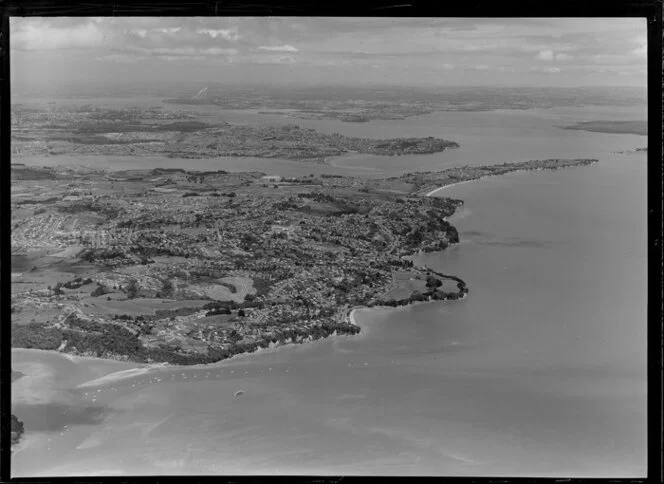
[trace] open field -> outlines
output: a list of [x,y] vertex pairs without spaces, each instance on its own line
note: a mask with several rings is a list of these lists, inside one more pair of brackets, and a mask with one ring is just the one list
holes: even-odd
[[384,296],[385,299],[392,299],[397,300],[406,299],[411,296],[414,291],[423,292],[426,290],[426,281],[418,273],[407,271],[395,271],[393,274],[393,286]]

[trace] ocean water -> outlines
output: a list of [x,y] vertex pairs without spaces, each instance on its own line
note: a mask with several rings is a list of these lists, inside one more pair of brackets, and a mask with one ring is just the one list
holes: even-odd
[[[86,361],[72,362],[55,353],[13,350],[13,369],[28,374],[14,384],[14,412],[25,421],[27,445],[12,455],[12,475],[169,474],[340,474],[589,477],[640,477],[646,473],[646,158],[643,154],[617,155],[611,153],[647,145],[645,137],[558,130],[556,124],[604,115],[620,120],[621,111],[588,114],[568,109],[501,114],[501,121],[486,121],[487,113],[453,113],[468,115],[468,147],[484,162],[572,156],[594,156],[601,160],[595,165],[552,172],[519,172],[446,188],[436,195],[463,199],[466,206],[450,219],[459,230],[462,242],[444,252],[420,257],[430,267],[465,278],[472,292],[462,301],[416,305],[407,309],[360,311],[355,316],[364,329],[359,337],[343,337],[261,353],[202,368],[165,368],[114,381],[93,381],[103,375],[133,367],[128,363]],[[40,394],[39,379],[30,384],[30,372],[49,371],[53,382],[43,399],[29,399],[30,392]],[[418,120],[401,123],[425,137],[435,130],[410,126]],[[359,167],[371,168],[375,160],[357,161]],[[400,170],[411,169],[406,159]]]

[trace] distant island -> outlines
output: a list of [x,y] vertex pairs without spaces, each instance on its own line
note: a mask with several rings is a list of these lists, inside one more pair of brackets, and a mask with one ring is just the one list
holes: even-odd
[[192,91],[163,99],[164,104],[187,106],[214,106],[221,109],[238,110],[255,110],[260,114],[281,116],[293,119],[328,119],[351,123],[365,123],[378,120],[398,120],[440,112],[482,112],[503,109],[515,109],[550,108],[556,106],[578,106],[581,99],[584,104],[603,105],[626,105],[645,104],[643,92],[621,89],[621,95],[617,96],[616,91],[593,88],[550,89],[546,88],[527,89],[502,87],[498,88],[457,87],[405,89],[396,87],[354,88],[334,87],[303,87],[296,90],[274,87],[268,88],[210,85],[197,92]]
[[184,365],[210,363],[263,348],[315,340],[334,334],[355,334],[361,331],[350,316],[352,308],[401,305],[434,300],[458,300],[470,291],[460,276],[440,273],[414,264],[413,255],[442,250],[460,241],[456,228],[446,220],[464,203],[460,200],[424,196],[436,188],[468,180],[520,170],[554,169],[592,164],[598,160],[573,160],[539,160],[480,167],[466,167],[377,179],[367,179],[330,175],[287,178],[261,173],[194,172],[181,169],[128,170],[113,172],[88,168],[12,166],[12,264],[11,329],[12,347],[34,348],[145,363],[162,362]]
[[195,114],[173,112],[167,113],[156,108],[144,109],[111,109],[88,105],[38,109],[15,104],[12,115],[12,159],[17,160],[26,155],[102,155],[161,156],[181,158],[250,157],[288,159],[298,161],[321,162],[327,157],[356,153],[395,156],[410,154],[431,154],[458,147],[456,142],[434,137],[414,138],[370,139],[322,133],[295,125],[282,126],[233,124],[226,122],[208,123]]
[[631,150],[622,151],[614,152],[617,154],[631,154],[642,153],[646,153],[648,152],[648,148],[646,147],[641,147],[643,148],[638,148]]
[[586,121],[567,126],[562,127],[562,129],[573,130],[579,130],[602,133],[617,134],[626,134],[647,135],[648,131],[646,121]]

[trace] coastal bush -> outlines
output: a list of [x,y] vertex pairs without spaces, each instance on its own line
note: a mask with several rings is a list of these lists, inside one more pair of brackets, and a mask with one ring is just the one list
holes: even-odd
[[63,285],[61,282],[58,282],[53,289],[53,291],[56,296],[63,295],[64,293],[65,292],[61,289]]
[[229,307],[227,306],[220,308],[211,310],[206,313],[206,317],[223,314],[224,315],[228,315],[232,313]]
[[137,297],[139,288],[137,279],[131,279],[128,284],[126,288],[126,293],[129,299],[133,299]]
[[94,297],[102,296],[106,294],[111,291],[107,288],[107,287],[99,283],[98,282],[98,286],[91,292],[91,296]]
[[161,290],[157,295],[157,297],[164,298],[168,298],[172,297],[174,291],[174,287],[172,281],[169,279],[163,279],[162,284]]
[[67,340],[67,348],[75,348],[79,352],[91,352],[98,356],[102,356],[106,354],[117,354],[129,356],[131,358],[143,358],[144,348],[142,343],[137,336],[127,329],[116,324],[102,324],[94,322],[84,322],[78,319],[77,326],[88,331],[95,331],[93,332],[84,332],[70,329],[62,330],[63,338]]
[[229,350],[223,348],[213,347],[208,347],[208,354],[209,358],[213,361],[220,361],[228,358],[232,355]]
[[443,284],[441,280],[435,277],[430,275],[431,276],[427,276],[426,281],[426,287],[432,289],[439,287]]
[[48,350],[55,350],[59,348],[63,338],[63,334],[60,329],[48,326],[44,323],[30,323],[26,325],[19,325],[13,324],[11,327],[11,346],[17,348],[30,348]]
[[80,257],[83,261],[90,262],[94,262],[97,260],[104,260],[123,257],[124,253],[119,249],[89,249],[82,253]]
[[104,325],[95,321],[88,320],[84,320],[79,318],[74,315],[72,315],[65,320],[65,321],[69,328],[75,329],[79,329],[84,331],[93,332],[100,332],[104,331]]
[[20,440],[24,432],[24,425],[22,421],[17,418],[15,414],[11,414],[11,423],[10,427],[11,435],[11,445],[17,444]]
[[82,279],[78,276],[77,278],[63,284],[63,287],[65,287],[68,289],[77,289],[82,286],[84,286],[87,284],[92,284],[92,279],[88,278],[86,279]]
[[137,318],[137,320],[160,319],[164,319],[172,317],[181,316],[188,316],[197,312],[201,310],[201,308],[193,307],[181,307],[183,308],[171,309],[159,309],[155,310],[155,316],[139,316],[140,319]]
[[202,308],[202,309],[213,310],[222,309],[232,305],[233,301],[212,301],[214,302],[206,303]]

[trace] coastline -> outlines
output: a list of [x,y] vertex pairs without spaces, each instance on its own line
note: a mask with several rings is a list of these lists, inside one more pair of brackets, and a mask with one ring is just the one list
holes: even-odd
[[[57,354],[75,364],[90,363],[123,363],[134,367],[111,372],[99,378],[81,383],[77,387],[84,387],[109,383],[146,374],[155,370],[189,369],[206,368],[225,365],[232,362],[236,362],[259,353],[266,354],[274,353],[292,347],[296,347],[306,343],[313,343],[322,341],[332,337],[351,337],[356,335],[340,334],[335,332],[326,337],[315,339],[310,336],[300,341],[292,341],[272,343],[267,348],[259,347],[254,351],[235,354],[229,357],[210,363],[201,363],[186,365],[163,362],[142,363],[129,360],[122,360],[96,356],[80,355],[54,350],[14,347],[10,350],[27,354],[31,353],[53,355]],[[27,372],[20,380],[26,379],[49,376],[39,372]],[[116,374],[118,378],[106,378]],[[361,307],[357,309],[372,309],[367,307]]]
[[[539,166],[533,167],[523,167],[510,169],[501,173],[488,173],[473,177],[468,179],[438,187],[422,195],[421,190],[415,191],[413,195],[430,196],[446,188],[471,182],[493,177],[499,177],[514,173],[540,171],[555,171],[570,168],[578,168],[581,166],[585,166],[591,163],[600,161],[597,159],[581,160],[582,161],[590,161],[590,163],[577,164],[573,165],[554,167]],[[531,162],[520,162],[520,164],[529,163]]]
[[[292,341],[272,343],[266,348],[259,347],[253,351],[235,354],[229,357],[213,362],[188,365],[174,364],[166,362],[141,363],[132,361],[68,353],[55,350],[49,350],[30,348],[10,348],[14,351],[29,353],[34,352],[49,354],[59,354],[64,358],[76,364],[88,362],[114,362],[127,364],[135,367],[111,372],[103,376],[77,384],[76,388],[84,388],[113,383],[138,376],[145,375],[159,369],[170,370],[210,368],[226,366],[232,363],[238,363],[247,358],[260,353],[269,354],[306,344],[321,342],[330,338],[363,336],[367,333],[366,328],[359,324],[357,315],[361,312],[384,311],[403,311],[417,305],[445,302],[450,300],[430,300],[407,302],[393,306],[384,304],[371,306],[361,305],[347,309],[343,321],[357,327],[360,331],[355,334],[338,334],[336,331],[329,335],[321,338],[306,337],[299,341]],[[50,372],[26,373],[22,379],[29,380],[35,377],[40,378],[47,378]],[[466,292],[456,300],[465,299],[468,293]]]
[[[362,336],[364,332],[364,328],[357,321],[356,316],[358,312],[362,312],[397,311],[405,311],[415,306],[429,304],[450,302],[452,300],[432,300],[419,301],[415,301],[395,306],[386,305],[362,306],[358,306],[351,309],[346,318],[348,322],[362,329],[362,332],[358,333],[359,336]],[[454,301],[460,301],[466,299],[468,294],[467,292]]]
[[[169,366],[207,366],[222,362],[238,356],[243,356],[260,351],[293,344],[301,344],[323,339],[335,334],[340,330],[342,334],[354,335],[361,332],[361,328],[355,317],[355,313],[351,311],[352,315],[344,314],[348,309],[348,305],[337,310],[337,324],[346,324],[346,328],[340,327],[333,330],[328,327],[312,326],[309,331],[289,337],[283,337],[278,340],[271,338],[254,340],[248,347],[240,348],[238,352],[223,350],[226,354],[216,352],[212,354],[200,353],[183,355],[187,360],[193,357],[194,361],[178,361],[174,363],[168,363]],[[462,279],[437,272],[422,266],[417,269],[429,272],[441,277],[455,279],[458,284],[458,291],[453,292],[437,291],[435,287],[424,293],[412,292],[408,298],[381,300],[385,296],[385,292],[366,301],[363,305],[352,308],[357,309],[364,307],[371,308],[376,307],[376,302],[382,303],[377,307],[392,308],[409,306],[417,302],[427,303],[438,301],[464,299],[468,292],[468,287]],[[537,171],[589,164],[598,160],[583,159],[579,160],[562,160],[568,163],[561,166],[548,166],[553,162],[557,163],[561,160],[554,160],[533,161],[523,163],[518,163],[514,166],[498,165],[499,172],[495,172],[479,174],[469,179],[437,187],[426,194],[419,192],[419,196],[431,196],[445,188],[491,176],[500,176],[504,174],[519,171]],[[166,364],[159,357],[156,362],[148,356],[142,361],[133,361],[118,355],[114,357],[100,357],[101,360],[127,361],[134,365],[141,365],[141,368],[153,368]],[[90,357],[85,354],[80,355],[64,353],[67,358],[84,357]],[[452,210],[452,215],[456,210],[456,205]],[[569,166],[570,161],[575,164]],[[447,180],[438,180],[443,183]],[[382,289],[387,290],[389,286]]]

